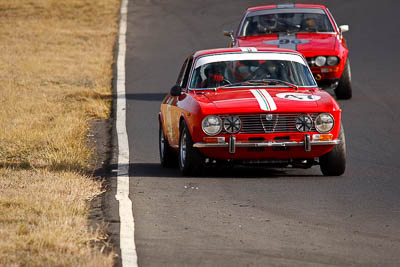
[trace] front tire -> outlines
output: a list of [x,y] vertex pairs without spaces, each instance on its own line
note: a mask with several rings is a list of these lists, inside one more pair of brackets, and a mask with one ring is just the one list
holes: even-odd
[[159,124],[159,148],[160,162],[162,167],[166,168],[175,167],[177,164],[176,156],[169,145],[164,132],[163,129],[161,122]]
[[323,175],[328,176],[338,176],[342,175],[345,171],[346,165],[346,148],[345,137],[344,133],[343,126],[341,126],[339,137],[341,143],[335,146],[331,151],[324,155],[319,158],[320,168]]
[[183,176],[195,175],[199,173],[202,168],[204,164],[204,159],[200,153],[197,149],[193,147],[193,142],[189,131],[187,127],[185,122],[182,122],[181,127],[179,143],[179,150],[178,159],[179,167],[181,172]]
[[350,62],[348,58],[347,61],[337,87],[335,90],[336,97],[339,99],[350,99],[352,96],[352,88],[351,77]]

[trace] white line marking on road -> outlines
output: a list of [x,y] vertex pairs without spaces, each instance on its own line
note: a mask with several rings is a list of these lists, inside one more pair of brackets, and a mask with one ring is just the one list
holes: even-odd
[[126,104],[125,81],[125,66],[126,44],[127,12],[128,0],[123,0],[121,4],[120,14],[121,14],[118,43],[117,74],[117,94],[116,127],[118,142],[118,161],[117,184],[117,191],[115,197],[119,202],[120,230],[120,244],[122,267],[130,266],[137,267],[137,257],[136,248],[134,240],[134,221],[132,207],[132,203],[129,197],[129,149],[128,138],[126,128]]

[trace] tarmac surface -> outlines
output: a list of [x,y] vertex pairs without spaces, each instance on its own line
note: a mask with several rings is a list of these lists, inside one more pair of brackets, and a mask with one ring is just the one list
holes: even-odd
[[[135,238],[139,266],[395,266],[399,266],[400,260],[400,123],[399,48],[400,38],[399,1],[306,1],[327,4],[338,25],[348,24],[351,30],[344,34],[349,44],[353,85],[353,99],[338,101],[343,111],[342,118],[346,135],[347,153],[347,170],[341,177],[323,177],[317,165],[308,170],[238,168],[220,171],[208,170],[203,177],[181,177],[177,169],[160,168],[158,150],[158,113],[161,101],[175,82],[184,59],[195,50],[227,46],[230,39],[222,35],[222,30],[236,29],[246,7],[260,5],[260,1],[222,1],[136,0],[129,3],[126,64],[127,124],[130,147],[130,193],[135,221]],[[110,190],[103,201],[114,242],[118,245],[118,207],[115,198],[115,185],[111,184]],[[262,1],[262,4],[285,2]]]

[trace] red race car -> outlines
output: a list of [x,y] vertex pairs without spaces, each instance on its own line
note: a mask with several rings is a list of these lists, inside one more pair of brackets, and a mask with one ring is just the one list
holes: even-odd
[[276,47],[296,50],[300,52],[305,56],[310,67],[319,86],[326,89],[334,88],[337,99],[351,99],[352,93],[350,63],[348,57],[348,47],[342,34],[350,29],[348,25],[337,26],[329,10],[324,5],[304,4],[286,4],[284,5],[273,5],[254,7],[247,9],[235,34],[231,31],[224,31],[224,35],[231,37],[230,47]]
[[194,175],[206,164],[218,163],[261,164],[277,167],[295,167],[306,168],[319,164],[323,175],[334,176],[344,174],[346,164],[345,139],[341,118],[341,110],[336,101],[326,92],[319,89],[304,57],[296,51],[276,48],[245,48],[241,47],[198,51],[187,58],[182,67],[176,84],[162,102],[159,115],[159,146],[161,165],[165,167],[173,166],[177,161],[183,175]]

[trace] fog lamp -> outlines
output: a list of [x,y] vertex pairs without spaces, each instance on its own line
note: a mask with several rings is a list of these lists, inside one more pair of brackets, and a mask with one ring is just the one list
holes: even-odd
[[204,137],[204,139],[203,139],[205,143],[224,143],[225,141],[225,137]]

